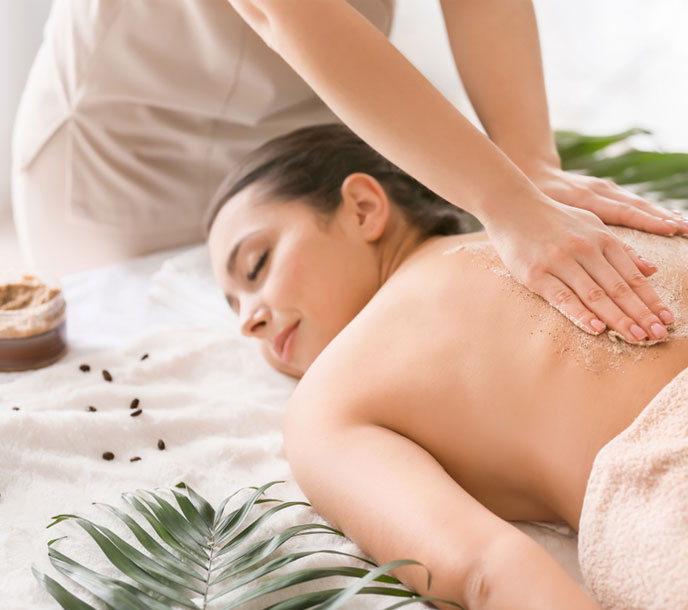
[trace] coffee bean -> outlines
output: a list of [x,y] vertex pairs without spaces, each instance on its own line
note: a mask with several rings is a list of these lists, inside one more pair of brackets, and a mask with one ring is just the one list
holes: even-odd
[[90,412],[95,412],[97,411],[96,407],[92,406],[88,406],[87,410]]
[[132,462],[139,461],[142,459],[138,456],[133,456],[135,457],[131,457],[129,461]]
[[110,460],[114,459],[114,457],[115,457],[113,453],[109,451],[107,451],[102,454],[102,458],[109,461]]
[[13,410],[17,411],[21,409],[17,406],[13,406],[12,409]]
[[163,440],[161,439],[159,440],[158,441],[157,446],[159,450],[164,450],[165,448],[165,444]]
[[136,409],[138,407],[139,403],[139,399],[138,398],[134,398],[136,399],[133,399],[130,405],[131,410],[132,409]]
[[148,358],[150,354],[146,353],[139,359],[142,361]]
[[113,380],[112,376],[107,370],[103,370],[102,373],[103,377],[106,381],[110,382]]
[[135,417],[141,414],[142,412],[141,408],[136,410],[130,413],[130,416]]
[[90,370],[90,366],[87,364],[83,364],[79,367],[81,371],[85,372],[89,372]]

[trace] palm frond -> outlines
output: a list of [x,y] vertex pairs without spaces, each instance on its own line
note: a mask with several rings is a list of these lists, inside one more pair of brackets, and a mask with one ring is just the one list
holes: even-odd
[[[120,574],[121,578],[99,574],[60,552],[54,546],[62,537],[48,542],[48,556],[55,569],[104,604],[108,610],[205,610],[209,605],[220,610],[238,609],[279,592],[284,592],[284,599],[266,606],[266,610],[335,610],[357,595],[371,595],[403,598],[387,608],[398,608],[412,603],[441,601],[462,608],[454,602],[417,594],[403,587],[400,581],[387,573],[397,567],[420,563],[411,559],[398,560],[379,566],[364,557],[325,548],[287,552],[281,550],[284,544],[296,537],[320,534],[342,537],[343,533],[325,524],[311,523],[291,525],[264,538],[256,537],[273,516],[296,506],[311,506],[304,502],[288,502],[263,496],[268,489],[281,481],[274,481],[261,486],[241,489],[224,499],[217,510],[184,482],[169,490],[178,507],[158,493],[142,490],[121,494],[134,514],[149,524],[152,534],[129,514],[109,504],[98,504],[117,518],[139,543],[143,550],[139,550],[109,528],[74,514],[55,515],[48,528],[68,520],[74,522],[89,535]],[[36,579],[65,610],[96,610],[49,576],[32,567]],[[329,555],[356,559],[366,566],[331,565],[284,571],[298,560],[317,555]],[[288,588],[335,576],[348,582],[348,586],[294,594]],[[239,493],[252,491],[236,509],[225,511]],[[263,511],[262,504],[274,504]]]
[[675,209],[688,209],[688,153],[668,152],[638,149],[634,142],[639,135],[650,135],[649,131],[637,127],[619,133],[607,135],[587,135],[569,131],[556,131],[555,138],[563,169],[577,171],[594,176],[608,178],[643,195],[652,195],[657,201]]

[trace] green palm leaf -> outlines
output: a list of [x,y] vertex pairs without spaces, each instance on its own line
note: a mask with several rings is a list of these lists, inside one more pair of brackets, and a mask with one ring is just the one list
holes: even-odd
[[562,130],[555,132],[556,142],[558,151],[564,165],[569,168],[573,167],[577,161],[588,158],[616,143],[626,140],[632,136],[640,134],[650,134],[647,130],[637,128],[633,128],[619,133],[608,135],[586,135],[571,131]]
[[[263,538],[256,537],[272,517],[296,506],[311,506],[304,502],[290,502],[262,497],[269,488],[282,481],[273,481],[262,486],[241,489],[224,499],[217,510],[183,482],[170,491],[178,508],[159,493],[142,490],[122,494],[134,513],[152,528],[152,534],[128,513],[107,504],[99,504],[121,521],[144,550],[139,550],[109,528],[73,514],[56,514],[48,528],[67,520],[74,522],[94,541],[121,576],[117,578],[98,573],[59,552],[54,546],[61,538],[48,542],[48,556],[55,569],[97,599],[109,610],[205,610],[210,603],[221,610],[240,609],[244,604],[284,591],[284,599],[265,606],[266,610],[339,609],[357,595],[371,595],[403,598],[387,608],[398,608],[412,603],[442,601],[460,608],[457,603],[417,594],[402,587],[400,581],[386,573],[400,566],[419,563],[412,560],[399,560],[379,566],[365,558],[330,549],[318,549],[284,552],[281,547],[291,539],[318,533],[343,537],[341,532],[327,525],[314,523],[292,525]],[[65,610],[98,610],[66,589],[54,579],[32,567],[36,579]],[[365,567],[345,565],[324,566],[284,571],[296,561],[319,554],[353,558],[363,563]],[[351,583],[347,586],[289,595],[292,586],[333,577]],[[237,508],[224,512],[239,493],[252,492]],[[262,504],[274,504],[264,511]]]
[[580,171],[593,176],[609,178],[615,182],[629,187],[641,194],[653,194],[659,202],[672,202],[670,207],[688,210],[688,153],[664,152],[652,150],[641,150],[633,146],[628,140],[639,134],[651,134],[646,130],[634,128],[626,131],[610,135],[592,136],[569,131],[555,131],[555,138],[563,169]]

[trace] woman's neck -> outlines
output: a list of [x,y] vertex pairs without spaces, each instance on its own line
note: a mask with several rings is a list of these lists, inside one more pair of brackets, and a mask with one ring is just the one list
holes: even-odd
[[395,272],[409,256],[415,252],[428,239],[422,239],[417,229],[410,228],[406,222],[396,218],[388,227],[389,232],[386,237],[380,244],[380,254],[378,260],[378,288],[382,286]]

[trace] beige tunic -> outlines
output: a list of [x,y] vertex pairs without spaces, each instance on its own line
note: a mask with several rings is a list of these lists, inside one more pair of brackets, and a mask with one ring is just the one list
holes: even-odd
[[[13,143],[13,204],[21,247],[30,264],[59,275],[150,251],[202,240],[202,213],[215,188],[238,158],[267,139],[307,124],[338,120],[295,72],[252,31],[226,0],[55,0],[44,33],[44,40],[33,65],[18,111]],[[391,26],[394,0],[351,0],[351,4],[387,35]]]

